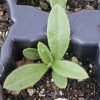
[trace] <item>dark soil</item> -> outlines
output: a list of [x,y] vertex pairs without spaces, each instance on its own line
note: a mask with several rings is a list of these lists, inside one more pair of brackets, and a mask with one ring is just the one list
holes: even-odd
[[[75,80],[73,80],[69,79],[69,81],[68,85],[66,89],[60,89],[54,85],[53,81],[51,77],[51,70],[49,70],[43,78],[33,87],[31,87],[25,90],[19,91],[15,91],[15,92],[4,90],[4,100],[54,100],[58,98],[59,98],[59,100],[94,100],[100,100],[100,87],[97,82],[95,82],[93,78],[94,74],[95,66],[94,68],[93,62],[89,60],[81,61],[79,59],[79,62],[86,70],[89,74],[90,78],[86,80],[78,82]],[[91,10],[99,8],[100,4],[100,0],[68,0],[68,4],[66,6],[66,11],[68,10],[70,12],[75,12],[84,9],[91,9]],[[2,44],[4,40],[7,35],[7,33],[9,26],[9,20],[8,16],[6,12],[6,6],[1,4],[0,6],[0,10],[2,8],[3,14],[1,15],[0,16],[0,45]],[[29,2],[26,2],[26,0],[22,0],[18,0],[18,4],[28,5],[32,5],[42,10],[46,11],[50,11],[50,5],[48,1],[49,0],[27,0]],[[22,65],[24,60],[21,61],[17,63],[19,63],[18,67],[21,63]],[[74,55],[69,56],[69,55],[65,58],[70,58]],[[26,63],[31,63],[30,61]]]
[[0,4],[0,47],[4,41],[6,37],[8,32],[9,20],[6,10],[6,5],[4,4]]

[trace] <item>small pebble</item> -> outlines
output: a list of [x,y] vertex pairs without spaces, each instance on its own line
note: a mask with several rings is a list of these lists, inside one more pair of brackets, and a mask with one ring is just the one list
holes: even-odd
[[92,70],[93,66],[92,63],[91,65],[90,63],[89,66]]
[[53,79],[51,79],[51,82],[53,82]]
[[86,100],[82,97],[80,97],[79,100]]
[[90,73],[92,73],[92,70],[89,70]]
[[40,1],[40,5],[43,10],[48,10],[49,6],[47,2]]
[[86,4],[86,9],[93,10],[95,9],[93,6],[87,5]]
[[78,82],[82,82],[84,80],[78,80]]
[[41,94],[43,94],[43,91],[40,91]]
[[0,11],[0,16],[3,16],[4,11]]
[[82,62],[79,62],[79,65],[82,65]]
[[40,92],[39,96],[42,97],[46,96],[44,95],[46,94],[41,94]]
[[12,91],[12,95],[19,95],[20,91]]
[[59,93],[62,97],[63,94],[62,91],[59,91]]
[[32,89],[27,89],[27,91],[29,94],[29,96],[32,96],[33,95],[35,91]]

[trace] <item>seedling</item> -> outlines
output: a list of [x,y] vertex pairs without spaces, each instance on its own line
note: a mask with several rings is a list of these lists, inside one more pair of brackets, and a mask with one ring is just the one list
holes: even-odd
[[54,81],[55,84],[60,88],[66,88],[67,84],[67,78],[71,78],[81,80],[88,78],[88,75],[84,69],[80,66],[75,63],[66,60],[62,60],[64,55],[67,50],[69,46],[70,38],[70,28],[69,21],[64,9],[59,5],[57,3],[52,9],[49,16],[48,21],[47,30],[47,34],[48,44],[50,49],[49,51],[48,47],[41,42],[38,43],[37,49],[32,48],[28,48],[24,50],[23,51],[24,56],[29,59],[32,60],[34,60],[41,59],[43,63],[37,64],[28,64],[21,67],[15,70],[9,75],[5,81],[4,86],[4,88],[11,90],[21,90],[29,87],[35,85],[48,70],[50,67],[52,70],[52,77]]

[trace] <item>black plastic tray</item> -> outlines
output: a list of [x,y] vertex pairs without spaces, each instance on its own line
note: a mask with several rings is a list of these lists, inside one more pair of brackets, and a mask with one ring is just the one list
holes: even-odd
[[[16,63],[15,65],[16,60],[20,60],[22,57],[22,50],[27,47],[36,47],[38,41],[42,41],[46,43],[47,41],[46,36],[46,32],[48,16],[49,15],[47,12],[41,11],[31,6],[19,5],[16,4],[16,0],[7,0],[8,10],[9,15],[12,21],[11,22],[11,27],[9,31],[9,33],[1,49],[0,66],[0,76],[1,74],[0,80],[1,84],[2,84],[6,76],[7,75],[16,67]],[[86,59],[88,58],[92,60],[95,64],[95,75],[94,77],[97,82],[100,83],[100,11],[98,10],[83,10],[75,13],[69,14],[68,15],[71,28],[71,40],[70,45],[71,49],[75,55],[81,59]]]

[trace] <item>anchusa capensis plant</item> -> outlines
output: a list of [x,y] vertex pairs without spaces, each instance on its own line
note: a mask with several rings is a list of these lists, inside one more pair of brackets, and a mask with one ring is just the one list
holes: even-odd
[[21,67],[15,70],[9,75],[5,81],[4,86],[4,88],[11,90],[19,90],[27,88],[36,84],[47,71],[51,68],[52,70],[52,77],[55,84],[57,86],[60,88],[66,88],[67,84],[67,78],[69,78],[81,80],[88,78],[88,75],[84,69],[80,66],[75,63],[65,60],[63,60],[63,57],[68,48],[70,39],[70,27],[67,15],[66,15],[65,11],[60,5],[56,4],[52,9],[49,16],[48,20],[47,31],[47,36],[49,48],[41,42],[38,42],[38,44],[37,49],[33,48],[28,48],[24,50],[23,49],[23,54],[27,59],[34,60],[41,59],[43,63],[37,64],[28,64]]

